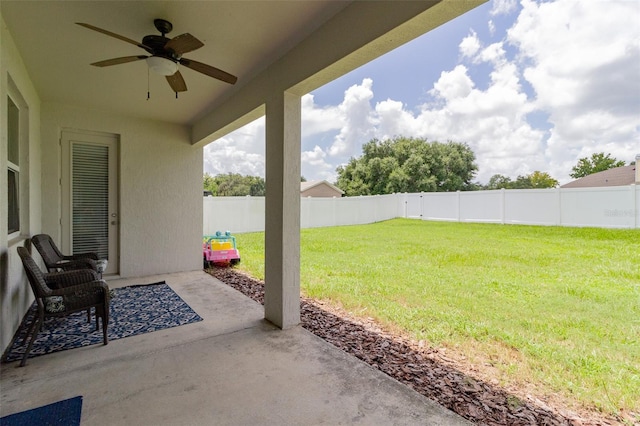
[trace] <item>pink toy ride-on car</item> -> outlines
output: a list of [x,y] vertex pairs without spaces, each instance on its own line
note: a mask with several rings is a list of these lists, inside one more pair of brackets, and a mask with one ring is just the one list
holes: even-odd
[[237,265],[240,261],[240,252],[237,250],[235,237],[227,230],[223,235],[221,231],[217,231],[215,236],[203,236],[203,255],[204,267],[206,268],[212,265]]

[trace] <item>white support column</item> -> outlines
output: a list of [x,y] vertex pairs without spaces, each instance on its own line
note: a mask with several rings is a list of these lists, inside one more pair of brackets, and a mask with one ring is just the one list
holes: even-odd
[[301,129],[301,97],[288,93],[284,93],[267,101],[266,108],[266,187],[265,210],[265,319],[283,329],[295,326],[300,323],[300,223]]

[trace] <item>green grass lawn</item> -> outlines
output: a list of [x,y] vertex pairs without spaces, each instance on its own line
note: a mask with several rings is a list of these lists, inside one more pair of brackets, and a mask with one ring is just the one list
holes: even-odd
[[[428,340],[432,345],[454,348],[473,362],[484,363],[496,368],[503,383],[534,383],[544,392],[558,394],[610,413],[616,413],[620,409],[640,411],[640,230],[624,230],[430,222],[402,218],[375,224],[301,230],[301,287],[306,296],[339,304],[357,315],[372,317],[391,329],[399,329],[418,340]],[[236,235],[243,260],[239,267],[260,279],[264,278],[264,232]]]

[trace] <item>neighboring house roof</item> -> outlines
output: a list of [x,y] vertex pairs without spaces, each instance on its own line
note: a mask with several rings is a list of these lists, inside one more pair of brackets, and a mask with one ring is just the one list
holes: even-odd
[[597,187],[620,186],[633,184],[636,180],[636,165],[630,165],[615,168],[592,174],[578,179],[561,186],[561,188],[576,188]]
[[301,196],[329,197],[340,197],[345,193],[341,189],[332,184],[325,180],[319,180],[317,181],[313,181],[301,182],[300,186]]

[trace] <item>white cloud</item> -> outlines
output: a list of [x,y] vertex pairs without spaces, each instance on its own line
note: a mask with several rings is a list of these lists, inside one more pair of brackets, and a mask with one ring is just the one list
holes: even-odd
[[337,131],[341,129],[345,122],[345,117],[338,106],[331,106],[321,107],[315,104],[313,94],[307,94],[301,98],[302,121],[302,138],[316,134],[332,131]]
[[238,173],[244,175],[265,177],[265,159],[264,155],[265,149],[264,118],[260,118],[233,132],[207,145],[203,150],[203,166],[204,172],[214,175],[228,173]]
[[492,21],[494,20],[489,20],[487,25],[488,25],[489,32],[492,36],[494,35],[496,31],[496,27],[494,22]]
[[491,15],[495,15],[508,14],[516,10],[517,8],[517,0],[493,0],[492,8],[490,12]]
[[[478,180],[485,182],[494,174],[527,174],[535,170],[543,169],[544,159],[541,150],[544,133],[531,127],[526,120],[526,113],[532,109],[521,87],[516,66],[505,61],[494,61],[498,62],[490,76],[490,83],[486,90],[476,89],[464,66],[460,65],[450,72],[443,72],[440,79],[434,84],[431,94],[442,101],[442,105],[424,105],[418,118],[422,127],[421,136],[441,141],[451,140],[468,143],[476,155],[479,167]],[[479,57],[500,58],[494,45],[477,53]],[[451,91],[451,87],[465,88]]]
[[344,120],[343,126],[328,151],[329,155],[338,159],[345,159],[360,152],[362,145],[370,140],[375,134],[376,119],[372,113],[371,102],[373,95],[372,86],[374,82],[370,79],[364,79],[361,85],[353,85],[346,90],[343,102],[339,106],[338,108]]
[[392,138],[396,136],[407,136],[420,134],[420,123],[411,112],[404,109],[403,103],[389,99],[387,100],[376,104],[375,109],[375,113],[378,119],[378,125],[376,131],[376,137],[382,140]]
[[474,87],[474,83],[468,75],[467,73],[468,69],[463,65],[458,65],[451,71],[443,71],[438,81],[434,83],[434,87],[429,93],[434,96],[445,100],[459,98],[463,98],[469,95],[472,91]]
[[481,44],[475,31],[472,30],[470,34],[462,40],[459,46],[459,50],[463,57],[474,57],[481,48]]
[[486,48],[480,51],[480,53],[477,58],[477,61],[481,62],[485,62],[493,64],[498,65],[504,64],[506,60],[505,55],[505,51],[503,47],[503,43],[493,43]]
[[316,145],[312,151],[303,151],[301,157],[302,176],[310,176],[310,180],[320,180],[325,179],[331,182],[335,181],[335,166],[326,161],[327,153]]
[[551,3],[535,3],[529,0],[522,0],[523,9],[507,36],[508,41],[518,48],[524,76],[535,92],[537,108],[549,114],[549,122],[553,125],[545,154],[549,159],[551,171],[561,178],[566,177],[578,158],[603,151],[625,161],[631,161],[640,148],[640,27],[637,20],[640,15],[640,3],[635,1],[593,1],[561,0]]

